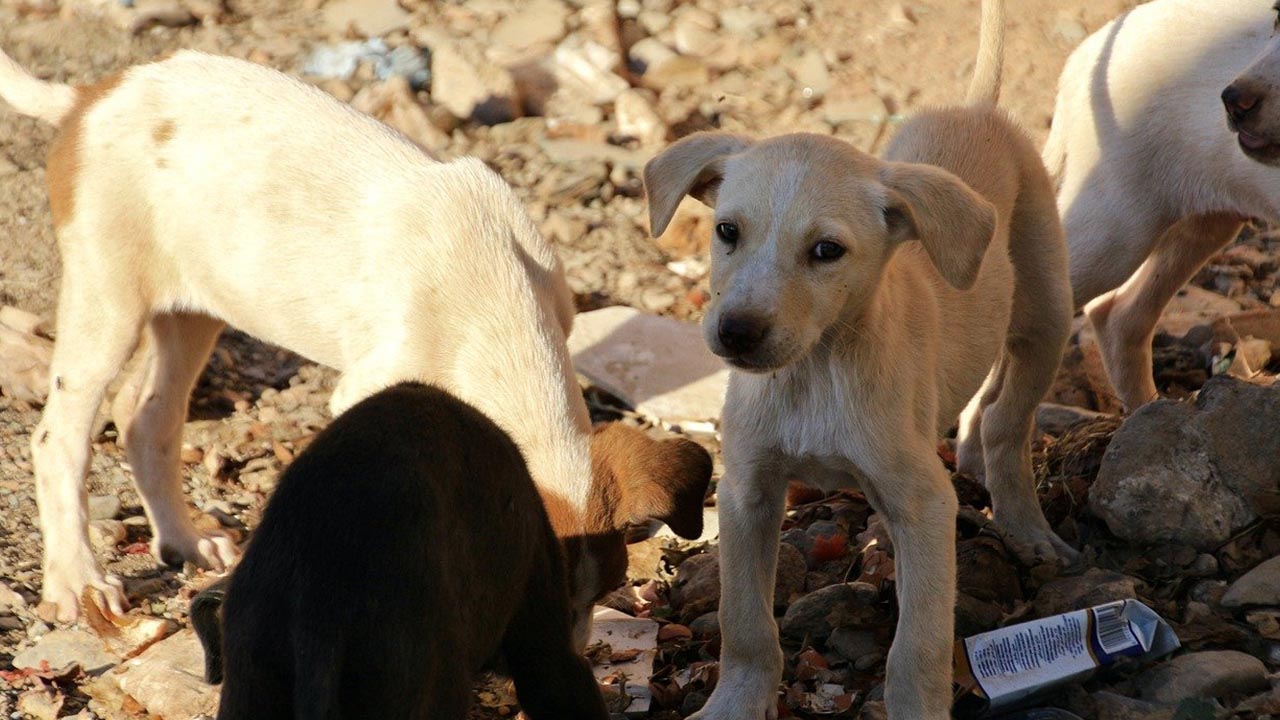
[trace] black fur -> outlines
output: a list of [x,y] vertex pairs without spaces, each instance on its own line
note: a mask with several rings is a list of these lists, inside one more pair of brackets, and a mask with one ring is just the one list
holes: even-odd
[[[519,451],[507,435],[481,413],[439,389],[408,382],[375,394],[336,418],[287,469],[230,584],[222,612],[224,673],[219,720],[329,719],[353,718],[462,720],[469,704],[473,674],[487,663],[500,658],[512,675],[522,707],[531,720],[607,720],[607,710],[587,664],[572,648],[570,604],[561,550]],[[206,648],[216,645],[216,597],[197,604],[203,620],[194,622]]]

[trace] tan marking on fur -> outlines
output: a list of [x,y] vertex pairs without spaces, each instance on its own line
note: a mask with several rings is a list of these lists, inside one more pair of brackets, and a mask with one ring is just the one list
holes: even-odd
[[157,124],[153,130],[152,137],[158,145],[166,143],[173,137],[176,130],[176,126],[173,120],[166,119]]
[[62,123],[60,135],[51,145],[46,163],[51,213],[54,227],[58,228],[70,221],[74,211],[74,198],[80,164],[79,159],[79,146],[81,138],[83,117],[93,106],[118,86],[123,77],[123,73],[115,73],[96,83],[77,87],[77,101]]

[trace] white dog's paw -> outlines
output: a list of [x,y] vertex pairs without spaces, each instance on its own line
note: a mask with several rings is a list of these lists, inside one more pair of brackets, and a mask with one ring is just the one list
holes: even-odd
[[722,676],[706,705],[687,720],[778,720],[777,691],[777,682],[769,680],[773,673],[739,672]]
[[70,623],[79,619],[82,598],[86,601],[97,603],[118,615],[123,615],[129,607],[122,583],[117,577],[103,573],[91,557],[85,560],[78,561],[46,570],[42,583],[42,600],[57,607],[56,617],[59,622]]
[[231,567],[239,557],[239,550],[231,537],[218,531],[204,533],[193,530],[176,536],[164,536],[159,534],[152,540],[151,549],[154,556],[164,564],[175,567],[181,567],[184,562],[190,562],[203,569],[221,572]]

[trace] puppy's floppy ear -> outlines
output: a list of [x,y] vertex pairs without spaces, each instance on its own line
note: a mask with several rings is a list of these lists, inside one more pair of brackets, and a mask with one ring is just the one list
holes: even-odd
[[654,440],[638,430],[616,423],[612,423],[594,432],[592,439],[593,466],[596,483],[605,485],[602,496],[608,498],[615,528],[657,520],[667,524],[678,536],[695,540],[703,531],[703,503],[712,473],[712,460],[707,451],[694,442],[680,438],[661,441]]
[[723,175],[725,159],[751,145],[751,140],[742,136],[721,132],[700,132],[681,139],[650,160],[644,168],[644,185],[649,206],[651,236],[657,237],[665,231],[683,197],[689,195],[708,205],[713,205]]
[[996,231],[997,216],[993,205],[974,191],[958,177],[936,166],[911,163],[888,163],[881,172],[881,180],[891,191],[889,204],[884,213],[891,238],[897,241],[919,240],[938,271],[949,284],[960,290],[968,289],[976,280],[985,252]]

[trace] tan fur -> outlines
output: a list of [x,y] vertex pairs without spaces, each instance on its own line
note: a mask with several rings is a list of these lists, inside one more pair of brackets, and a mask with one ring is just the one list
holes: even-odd
[[[1048,176],[1029,138],[1000,111],[981,105],[924,112],[903,126],[880,161],[828,136],[796,134],[753,142],[734,136],[704,134],[682,139],[651,161],[644,172],[655,232],[668,222],[683,194],[698,191],[716,209],[710,304],[703,324],[707,343],[735,369],[731,375],[722,424],[725,473],[717,489],[721,515],[722,677],[698,720],[776,719],[776,687],[783,667],[771,602],[779,531],[789,481],[798,480],[824,488],[860,487],[887,523],[896,551],[900,621],[888,660],[885,699],[892,720],[940,720],[949,717],[955,577],[954,519],[958,500],[935,449],[938,436],[960,418],[960,469],[984,478],[992,494],[995,519],[1007,529],[1023,559],[1071,561],[1079,555],[1049,529],[1034,492],[1029,443],[1034,410],[1054,377],[1070,325],[1070,298],[1064,245]],[[822,260],[814,255],[831,242],[844,249],[837,259]],[[736,228],[736,241],[727,241],[721,224]],[[984,33],[1001,31],[984,21]]]
[[97,83],[77,88],[74,102],[69,112],[61,119],[59,135],[50,146],[46,166],[52,221],[55,229],[67,222],[74,212],[75,185],[80,166],[78,149],[81,142],[82,120],[98,101],[110,93],[121,81],[122,74],[114,74]]

